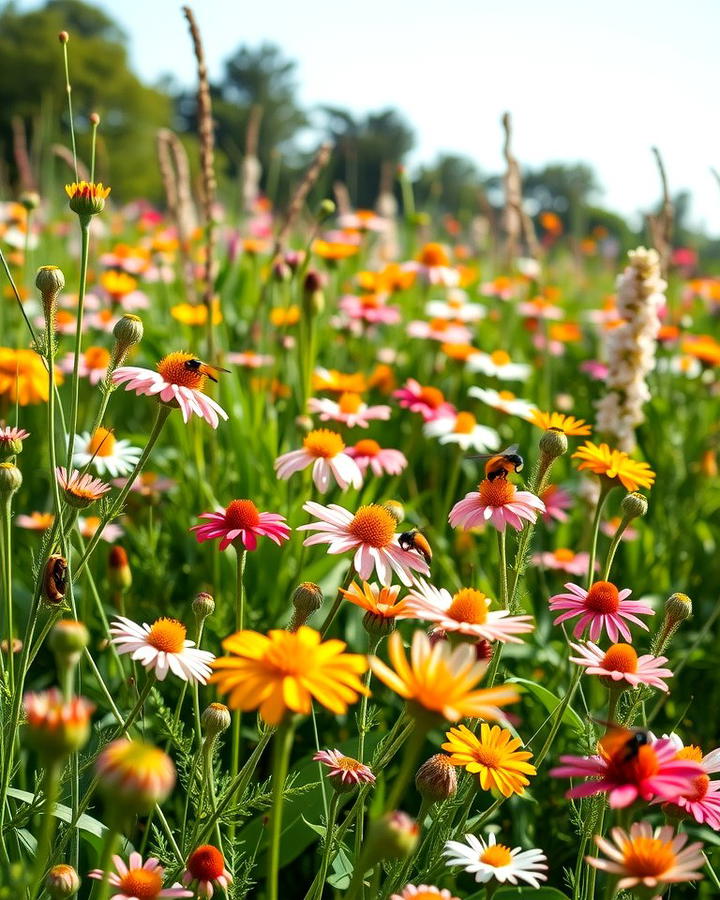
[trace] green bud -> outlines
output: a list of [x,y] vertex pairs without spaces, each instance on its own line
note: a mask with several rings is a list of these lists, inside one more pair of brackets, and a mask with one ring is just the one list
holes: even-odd
[[8,462],[0,463],[0,499],[4,499],[10,497],[17,492],[23,482],[22,474],[19,468],[13,463]]
[[624,518],[629,521],[636,518],[645,516],[648,509],[648,500],[644,495],[638,492],[634,492],[626,494],[621,503],[621,508]]
[[80,887],[81,882],[77,872],[71,865],[61,864],[53,867],[49,871],[45,881],[45,889],[51,900],[67,900],[76,895]]

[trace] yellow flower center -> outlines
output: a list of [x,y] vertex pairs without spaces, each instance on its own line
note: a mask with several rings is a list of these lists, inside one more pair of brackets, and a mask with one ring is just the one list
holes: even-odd
[[419,394],[419,399],[432,409],[435,409],[444,403],[444,395],[439,389],[429,386],[427,386],[422,388]]
[[336,765],[340,769],[344,771],[355,772],[363,770],[365,768],[363,764],[354,758],[343,756],[338,758]]
[[663,841],[657,838],[639,837],[630,841],[625,845],[623,853],[623,863],[628,875],[639,878],[650,877],[658,878],[674,866],[676,859],[671,842]]
[[496,478],[492,481],[485,479],[479,484],[478,489],[480,496],[480,501],[482,505],[496,508],[501,507],[513,501],[515,494],[515,486],[505,478]]
[[205,376],[194,368],[188,368],[187,363],[196,358],[192,354],[183,352],[174,352],[164,357],[157,365],[157,370],[165,380],[169,383],[187,387],[196,390],[202,389],[205,381]]
[[116,440],[111,431],[100,426],[92,436],[87,447],[87,453],[101,457],[107,457],[113,455]]
[[565,548],[559,548],[554,551],[553,555],[556,561],[561,562],[570,562],[574,559],[575,555],[573,551],[569,549]]
[[471,434],[477,423],[474,415],[468,412],[459,412],[456,417],[454,429],[454,432],[458,434]]
[[431,330],[441,332],[445,331],[449,326],[449,322],[442,318],[433,318],[429,323]]
[[155,621],[146,639],[147,643],[159,650],[169,653],[180,653],[183,649],[186,636],[186,629],[184,625],[175,619],[163,617]]
[[233,529],[245,529],[252,528],[258,525],[260,521],[259,512],[255,504],[249,500],[234,500],[228,506],[225,512],[225,518],[228,525]]
[[327,429],[318,429],[310,432],[305,438],[303,442],[304,448],[313,456],[319,458],[332,459],[345,449],[345,445],[340,435]]
[[681,759],[694,761],[700,763],[703,757],[702,751],[700,747],[693,745],[688,745],[677,752],[676,759]]
[[84,354],[84,361],[89,369],[99,369],[106,368],[110,360],[110,352],[105,348],[92,346],[87,348]]
[[349,526],[349,531],[361,542],[375,548],[384,548],[390,544],[395,533],[396,522],[392,515],[382,506],[373,504],[361,507],[357,512]]
[[499,398],[504,401],[512,401],[516,399],[516,395],[512,392],[507,390],[502,390],[498,392]]
[[340,412],[347,414],[352,414],[358,411],[362,403],[362,398],[358,393],[346,392],[339,397],[339,406]]
[[420,262],[426,266],[430,267],[449,266],[449,259],[442,245],[438,243],[428,243],[422,249],[419,258]]
[[585,604],[588,609],[594,612],[604,614],[617,613],[620,604],[618,588],[613,584],[606,581],[600,581],[594,583],[588,592]]
[[494,868],[500,868],[509,865],[512,861],[512,856],[509,848],[503,845],[498,844],[489,847],[484,851],[480,857],[481,862]]
[[625,673],[633,673],[637,672],[638,660],[637,654],[633,647],[625,643],[617,643],[610,646],[603,658],[601,665],[604,669]]
[[137,898],[137,900],[154,900],[158,895],[162,889],[162,879],[156,870],[151,871],[139,868],[129,870],[127,874],[121,877],[119,887],[126,896]]
[[374,457],[380,452],[381,448],[378,442],[372,439],[361,439],[355,446],[355,450],[358,455]]
[[453,596],[452,603],[446,614],[457,621],[472,624],[484,624],[487,620],[487,598],[483,593],[471,588],[463,588]]
[[506,351],[500,350],[496,350],[490,354],[491,361],[498,366],[504,366],[510,364],[511,360],[510,356]]

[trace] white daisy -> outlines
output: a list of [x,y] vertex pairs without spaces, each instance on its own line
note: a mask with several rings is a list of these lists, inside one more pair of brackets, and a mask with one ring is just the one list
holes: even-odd
[[425,424],[423,430],[425,435],[429,437],[438,437],[440,444],[457,443],[463,450],[474,449],[481,452],[498,449],[500,445],[500,437],[494,429],[477,423],[474,415],[468,412],[460,412],[452,416],[438,418]]
[[524,881],[534,888],[540,888],[540,882],[548,878],[542,871],[547,870],[546,856],[538,849],[524,851],[518,847],[511,850],[506,846],[496,843],[495,834],[489,834],[487,840],[466,833],[465,837],[466,843],[455,841],[447,841],[443,855],[447,858],[446,862],[447,866],[460,865],[467,872],[475,875],[476,882],[485,884],[494,878],[501,883],[507,882],[514,885]]
[[486,317],[487,313],[486,308],[481,304],[468,301],[466,292],[459,289],[448,289],[448,300],[430,300],[425,307],[426,314],[432,318],[440,318],[468,323],[478,321]]
[[504,390],[498,391],[494,389],[471,386],[468,391],[469,396],[480,400],[485,404],[508,414],[527,419],[537,407],[533,404],[526,400],[515,396],[512,392]]
[[120,654],[130,653],[133,660],[138,661],[148,670],[154,670],[157,679],[162,682],[169,671],[184,681],[197,682],[206,684],[211,673],[210,664],[216,657],[210,652],[196,648],[193,641],[186,640],[186,627],[177,620],[170,618],[158,618],[151,627],[145,623],[142,626],[122,616],[118,616],[111,625],[112,643],[116,645]]
[[106,474],[112,477],[117,477],[129,474],[135,467],[141,455],[142,449],[132,446],[129,440],[117,440],[112,431],[100,427],[91,435],[88,431],[75,436],[73,447],[73,465],[80,469],[84,469],[91,461],[93,466],[100,475]]
[[467,366],[470,371],[496,377],[502,380],[523,381],[527,379],[532,371],[529,364],[513,363],[506,351],[498,350],[489,354],[479,351],[468,357]]

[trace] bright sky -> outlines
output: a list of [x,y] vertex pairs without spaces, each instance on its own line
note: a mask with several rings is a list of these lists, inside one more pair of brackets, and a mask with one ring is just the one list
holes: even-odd
[[[212,75],[220,74],[222,62],[239,44],[271,40],[298,62],[299,97],[304,105],[337,104],[358,113],[393,106],[403,112],[417,132],[418,144],[413,160],[431,160],[439,151],[458,152],[472,157],[484,172],[496,172],[502,169],[500,116],[507,109],[514,115],[515,151],[522,164],[535,166],[552,161],[586,161],[592,164],[604,189],[603,205],[628,215],[653,208],[659,197],[659,182],[649,147],[657,145],[663,155],[672,191],[691,190],[693,221],[720,236],[720,189],[710,173],[711,165],[720,170],[720,129],[717,110],[719,0],[544,0],[366,0],[351,4],[328,0],[272,0],[244,3],[227,0],[194,0]],[[194,61],[180,4],[171,0],[101,0],[130,36],[133,65],[142,77],[152,80],[170,72],[180,84],[194,84]]]

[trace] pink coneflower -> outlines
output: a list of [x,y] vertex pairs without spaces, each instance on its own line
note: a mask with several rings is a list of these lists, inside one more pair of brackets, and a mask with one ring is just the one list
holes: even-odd
[[399,894],[392,894],[388,900],[460,900],[447,889],[441,889],[431,885],[419,885],[407,884]]
[[227,353],[227,361],[233,364],[244,368],[255,369],[274,364],[274,357],[271,355],[256,353],[252,351],[244,351],[242,352]]
[[48,530],[54,524],[54,515],[51,513],[43,513],[35,511],[27,515],[22,514],[15,516],[14,521],[15,525],[29,530],[42,531]]
[[[92,385],[96,385],[105,378],[110,360],[110,353],[105,347],[89,346],[81,353],[78,363],[78,377],[88,378]],[[65,374],[73,373],[75,354],[69,351],[59,363],[59,367]]]
[[[621,517],[617,516],[605,521],[601,522],[600,529],[606,536],[613,538],[622,520]],[[637,539],[639,531],[631,525],[627,525],[621,536],[621,540],[626,541],[631,541]]]
[[478,486],[478,490],[465,495],[464,499],[454,505],[449,515],[449,522],[452,527],[460,527],[467,530],[489,522],[499,531],[504,531],[507,523],[519,532],[524,526],[524,520],[534,523],[538,513],[544,512],[545,506],[539,498],[530,492],[517,490],[514,484],[505,478],[497,478],[491,481],[485,478]]
[[389,420],[392,411],[390,407],[386,405],[369,406],[362,401],[361,395],[345,391],[339,398],[338,403],[328,398],[310,398],[308,402],[308,408],[311,414],[319,414],[319,418],[323,421],[335,421],[343,423],[350,428],[355,427],[368,428],[371,421],[376,420]]
[[214,888],[220,888],[225,894],[229,886],[233,881],[232,875],[226,867],[223,855],[214,845],[204,845],[197,848],[188,858],[185,871],[182,877],[183,884],[193,888],[200,898],[211,898],[214,893]]
[[186,627],[179,621],[169,618],[159,618],[150,626],[144,623],[142,626],[123,616],[118,616],[111,625],[112,643],[117,646],[119,654],[132,654],[132,659],[141,663],[148,671],[153,670],[158,681],[164,681],[169,671],[184,681],[206,684],[211,672],[209,663],[215,659],[214,653],[196,648],[194,642],[186,639]]
[[542,491],[540,497],[545,505],[545,511],[543,514],[543,520],[546,524],[554,520],[561,522],[567,521],[569,517],[566,511],[572,506],[572,496],[564,489],[556,485],[551,484]]
[[112,381],[114,385],[125,384],[125,390],[134,390],[137,395],[157,396],[161,402],[180,408],[185,423],[194,414],[206,420],[213,428],[217,428],[220,418],[227,421],[228,415],[213,399],[201,391],[206,379],[200,368],[195,367],[195,358],[192,354],[176,352],[165,356],[157,365],[157,371],[131,366],[120,367],[111,374]]
[[463,450],[473,449],[479,452],[484,453],[490,450],[497,450],[500,446],[500,437],[494,429],[478,423],[474,415],[468,412],[459,412],[454,416],[437,418],[424,425],[423,431],[426,436],[438,438],[441,444],[456,443]]
[[111,489],[109,485],[87,473],[83,475],[77,470],[73,470],[69,476],[64,467],[56,467],[56,478],[59,485],[65,493],[66,501],[72,505],[83,507],[99,499]]
[[12,444],[19,442],[20,443],[30,437],[30,433],[21,428],[12,426],[0,425],[0,450],[8,447]]
[[703,768],[703,774],[694,778],[692,790],[670,804],[664,804],[663,810],[678,815],[687,815],[700,824],[706,824],[715,830],[720,829],[720,781],[711,781],[709,775],[720,771],[720,747],[704,755],[699,747],[694,745],[684,746],[682,741],[675,733],[663,735],[663,739],[670,740],[676,752],[676,758],[695,761]]
[[312,465],[312,477],[317,488],[322,494],[328,490],[333,479],[343,491],[350,485],[356,488],[361,488],[363,479],[362,473],[355,461],[345,451],[345,445],[339,434],[327,429],[316,429],[307,434],[303,441],[303,448],[282,455],[275,460],[274,467],[278,478],[287,479],[293,474]]
[[426,422],[439,418],[455,416],[456,412],[454,406],[446,401],[442,391],[432,386],[421,386],[415,379],[409,378],[403,387],[393,392],[393,396],[397,398],[401,407],[406,408],[413,412],[420,413]]
[[406,328],[408,336],[416,338],[433,340],[451,344],[466,344],[471,342],[473,336],[471,330],[461,323],[452,322],[442,318],[438,318],[430,321],[416,320],[409,322]]
[[[568,548],[559,548],[554,551],[541,553],[533,555],[533,564],[542,566],[547,569],[563,571],[573,575],[583,575],[588,571],[589,559],[589,554],[585,552],[576,553]],[[595,569],[599,570],[599,564],[596,560]]]
[[452,595],[444,588],[438,588],[417,578],[415,584],[405,597],[404,612],[397,618],[417,618],[435,623],[437,630],[470,635],[479,640],[519,643],[523,642],[515,635],[532,632],[534,628],[532,615],[510,616],[507,610],[490,611],[491,599],[474,588],[463,588]]
[[633,647],[625,643],[614,643],[605,652],[591,641],[584,644],[570,643],[571,648],[580,656],[570,657],[570,661],[585,667],[587,674],[596,675],[616,683],[623,681],[635,688],[642,684],[651,686],[667,692],[668,687],[664,680],[672,676],[671,670],[662,667],[668,660],[665,656],[656,657],[649,655],[638,656]]
[[376,779],[372,771],[368,766],[353,758],[345,755],[339,749],[319,751],[313,756],[313,760],[320,762],[327,766],[329,770],[327,776],[338,791],[347,791],[360,784],[373,784]]
[[267,512],[259,512],[253,501],[246,499],[232,501],[225,510],[213,513],[208,511],[198,517],[209,521],[193,526],[190,530],[196,532],[196,538],[200,543],[220,537],[220,550],[224,550],[232,544],[251,551],[256,549],[258,536],[266,536],[279,545],[290,536],[291,531],[283,515]]
[[390,448],[382,448],[377,441],[370,439],[361,439],[353,447],[347,448],[347,454],[353,458],[364,475],[369,467],[375,476],[380,476],[384,474],[395,475],[399,474],[406,468],[408,461],[401,451]]
[[401,318],[401,312],[398,306],[387,305],[387,295],[374,293],[359,295],[344,295],[339,302],[339,307],[342,312],[351,319],[364,322],[371,325],[380,324],[397,324]]
[[556,625],[580,615],[573,631],[573,637],[580,637],[588,625],[590,641],[596,641],[605,629],[611,641],[616,642],[620,633],[628,642],[633,639],[624,619],[648,630],[648,626],[639,619],[637,615],[653,615],[655,610],[640,601],[630,601],[625,599],[632,593],[631,589],[618,590],[614,584],[606,581],[597,581],[587,590],[572,583],[566,583],[565,587],[570,593],[556,595],[550,598],[549,607],[551,611],[566,610],[553,621]]
[[[118,890],[111,896],[111,900],[157,900],[157,898],[192,898],[193,892],[185,889],[178,883],[169,888],[163,888],[164,869],[156,858],[150,858],[143,864],[141,853],[133,852],[129,857],[127,866],[119,855],[112,856],[116,871],[108,873],[107,878],[108,883]],[[101,880],[106,876],[102,870],[96,869],[89,873],[90,878]]]
[[642,896],[653,894],[658,898],[668,884],[697,880],[703,878],[702,871],[706,862],[702,850],[702,844],[698,842],[685,846],[689,836],[683,833],[675,834],[671,825],[664,825],[653,830],[650,824],[635,822],[630,827],[629,832],[617,827],[611,828],[611,840],[596,834],[594,840],[599,848],[609,858],[585,857],[587,863],[613,876],[620,876],[616,888],[620,890],[632,890],[637,887],[643,891]]
[[656,798],[676,802],[678,798],[692,792],[694,779],[703,773],[702,767],[696,762],[676,759],[676,752],[670,740],[650,741],[628,751],[628,740],[634,736],[631,732],[620,729],[607,735],[599,742],[597,755],[584,757],[572,756],[560,756],[560,762],[564,764],[550,771],[553,777],[583,778],[590,779],[570,789],[566,795],[569,799],[607,793],[610,806],[614,808],[625,808],[639,799],[649,801]]
[[304,546],[328,543],[328,555],[354,551],[353,565],[363,581],[368,581],[375,569],[381,585],[387,586],[391,583],[393,570],[402,583],[409,587],[413,582],[411,572],[415,571],[427,576],[430,572],[427,564],[418,553],[401,549],[396,532],[397,521],[385,507],[375,504],[363,506],[354,514],[335,504],[326,506],[310,501],[302,506],[306,512],[317,517],[319,521],[300,526],[297,530],[318,532],[305,539]]
[[[101,518],[93,516],[79,517],[77,521],[77,526],[83,538],[88,539],[92,538],[95,534],[101,523]],[[124,534],[124,529],[120,526],[109,522],[103,529],[100,535],[101,539],[107,542],[112,543]]]

